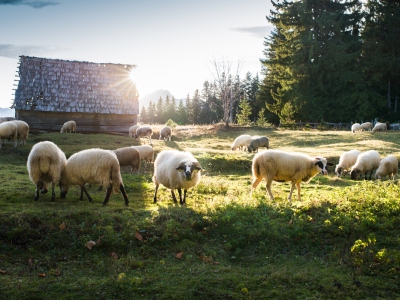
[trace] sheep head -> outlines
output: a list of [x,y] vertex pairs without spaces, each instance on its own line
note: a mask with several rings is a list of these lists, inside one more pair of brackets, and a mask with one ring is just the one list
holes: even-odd
[[184,175],[187,181],[191,181],[193,172],[202,170],[201,165],[196,161],[192,162],[181,162],[177,168],[176,169],[176,170],[184,172]]
[[324,158],[320,157],[316,157],[315,160],[315,161],[314,165],[318,166],[321,170],[321,172],[325,175],[329,174],[328,173],[327,168],[327,160]]

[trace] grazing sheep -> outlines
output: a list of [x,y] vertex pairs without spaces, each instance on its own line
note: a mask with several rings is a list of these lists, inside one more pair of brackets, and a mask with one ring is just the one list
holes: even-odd
[[129,136],[131,137],[135,135],[136,133],[137,128],[141,127],[139,126],[141,125],[134,125],[130,127],[129,130]]
[[240,135],[240,136],[236,138],[231,146],[232,151],[233,150],[236,150],[238,147],[241,151],[243,146],[243,150],[245,146],[247,148],[250,143],[252,139],[253,138],[249,135]]
[[367,179],[367,173],[370,172],[369,180],[370,178],[371,180],[373,171],[377,169],[379,167],[380,161],[380,156],[378,152],[374,150],[370,150],[365,152],[358,155],[356,162],[351,168],[351,179],[354,180],[359,176],[357,175],[365,174],[365,179]]
[[134,136],[136,139],[136,140],[140,140],[140,138],[145,137],[147,137],[149,141],[149,144],[151,144],[151,137],[153,133],[152,128],[148,126],[141,126],[137,128],[136,133]]
[[385,123],[381,123],[377,122],[372,130],[372,133],[374,133],[378,131],[387,131],[387,124]]
[[171,141],[172,134],[172,130],[170,126],[166,126],[161,129],[160,134],[159,140],[163,139],[165,141]]
[[139,171],[140,165],[140,161],[141,161],[139,152],[136,148],[130,147],[126,147],[122,148],[119,148],[113,151],[116,155],[120,165],[120,167],[127,166],[131,166],[131,170],[130,172],[138,173]]
[[[178,191],[181,205],[186,204],[186,197],[187,189],[191,188],[197,185],[201,179],[201,175],[200,171],[202,170],[201,166],[191,153],[175,150],[164,150],[158,154],[154,163],[154,172],[153,181],[155,185],[154,203],[157,203],[157,192],[160,184],[171,190],[171,194],[174,202],[177,202],[174,191],[176,188]],[[185,191],[182,199],[182,189]]]
[[68,121],[64,123],[60,131],[62,133],[66,132],[68,133],[72,133],[72,132],[76,133],[76,122],[72,120],[70,121]]
[[81,191],[80,200],[83,200],[83,192],[87,197],[90,203],[92,200],[85,187],[85,183],[94,184],[99,184],[108,188],[103,202],[103,206],[107,204],[112,191],[117,194],[119,189],[124,197],[126,207],[129,203],[125,190],[120,172],[120,166],[116,154],[111,151],[101,149],[93,148],[91,149],[83,150],[72,155],[67,161],[65,170],[60,179],[61,197],[64,198],[68,191],[70,185],[80,185]]
[[36,191],[34,199],[36,202],[39,198],[39,190],[43,193],[47,193],[47,183],[51,182],[52,186],[52,195],[51,200],[55,201],[55,193],[54,189],[56,184],[60,181],[61,175],[64,171],[67,161],[65,154],[57,145],[49,141],[44,141],[38,143],[33,146],[28,156],[27,165],[30,180],[36,185]]
[[17,135],[20,139],[20,144],[25,145],[26,142],[28,138],[29,130],[29,125],[25,122],[21,120],[12,120],[14,121],[10,121],[17,125]]
[[344,172],[350,171],[351,167],[356,163],[357,157],[362,153],[358,150],[351,150],[346,152],[345,152],[340,156],[339,163],[336,165],[335,172],[339,178]]
[[361,125],[358,123],[354,123],[351,128],[352,133],[354,133],[358,132],[362,130]]
[[388,155],[387,157],[381,160],[378,168],[375,173],[375,179],[380,179],[388,175],[390,179],[394,180],[395,177],[398,171],[398,159],[393,155]]
[[360,127],[361,130],[371,130],[373,125],[371,122],[365,122],[361,124]]
[[267,147],[265,148],[269,149],[269,141],[267,137],[263,136],[261,137],[253,137],[249,145],[248,146],[248,152],[250,152],[251,154],[252,151],[257,152],[259,147]]
[[252,192],[264,178],[266,182],[266,189],[272,201],[274,198],[271,189],[272,181],[285,182],[291,181],[291,188],[288,197],[289,202],[291,201],[292,193],[296,185],[297,189],[299,202],[301,200],[300,189],[300,182],[309,182],[313,177],[321,172],[325,175],[328,173],[326,168],[327,164],[327,160],[322,157],[318,157],[314,158],[303,153],[289,152],[278,150],[264,150],[254,156],[252,163],[252,171],[253,177]]
[[149,145],[141,145],[139,146],[130,146],[133,148],[137,149],[139,152],[141,161],[145,161],[145,165],[152,163],[154,160],[154,149]]
[[11,136],[14,140],[14,147],[18,146],[17,145],[17,138],[18,128],[16,124],[10,121],[6,121],[8,122],[1,123],[0,126],[0,149],[2,146],[2,142],[1,140],[2,138],[6,140],[7,141]]

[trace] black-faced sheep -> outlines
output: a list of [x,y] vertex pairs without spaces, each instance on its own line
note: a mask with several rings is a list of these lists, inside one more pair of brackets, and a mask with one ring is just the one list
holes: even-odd
[[137,149],[139,152],[141,161],[144,161],[144,164],[147,165],[151,164],[154,160],[154,149],[149,145],[141,145],[139,146],[130,146],[133,148]]
[[135,135],[136,133],[137,128],[141,127],[139,126],[141,125],[134,125],[130,127],[129,130],[129,136],[131,137]]
[[39,190],[43,193],[47,193],[47,183],[52,183],[52,196],[51,200],[54,201],[55,197],[55,193],[54,189],[56,184],[60,181],[61,175],[65,168],[67,161],[65,154],[59,147],[52,142],[48,141],[44,141],[38,143],[33,146],[28,156],[27,167],[30,179],[36,186],[35,201],[39,200]]
[[239,148],[239,150],[243,150],[241,149],[245,147],[247,148],[250,143],[252,139],[253,138],[249,135],[239,135],[234,141],[231,146],[231,150],[235,150]]
[[388,155],[388,156],[381,160],[378,168],[375,173],[375,179],[380,179],[388,175],[390,179],[394,180],[395,177],[398,171],[398,159],[393,155]]
[[160,131],[160,135],[159,140],[163,139],[165,141],[171,141],[172,133],[172,128],[170,126],[167,126],[163,127]]
[[248,152],[258,152],[258,148],[263,147],[267,147],[265,148],[269,149],[269,141],[267,137],[263,136],[261,137],[253,137],[249,145],[248,146]]
[[123,147],[125,148],[120,148],[112,151],[116,154],[116,155],[120,165],[120,167],[127,166],[131,166],[131,173],[138,173],[139,171],[141,158],[138,149],[131,147]]
[[291,201],[292,193],[296,185],[298,193],[298,200],[301,200],[300,189],[300,183],[303,182],[307,183],[316,175],[322,172],[325,176],[327,173],[327,160],[322,157],[312,157],[302,153],[291,152],[287,152],[279,150],[264,150],[254,156],[252,163],[252,171],[253,177],[252,192],[264,178],[266,182],[266,189],[272,201],[274,198],[271,189],[272,181],[285,182],[291,182],[291,188],[288,196],[288,200]]
[[149,141],[149,144],[151,144],[151,137],[153,133],[152,128],[148,126],[141,126],[136,129],[136,134],[133,136],[137,139],[135,140],[140,140],[140,138],[145,137],[147,137]]
[[92,199],[85,188],[85,183],[94,184],[99,184],[108,188],[102,205],[106,205],[109,199],[111,192],[117,193],[120,189],[125,201],[125,205],[128,206],[129,202],[125,191],[120,171],[120,166],[116,154],[108,150],[94,148],[92,149],[83,150],[72,155],[68,158],[65,170],[62,175],[60,181],[61,195],[63,199],[66,195],[71,184],[80,186],[81,190],[80,200],[83,200],[83,194],[84,192],[91,203]]
[[5,139],[6,141],[10,138],[13,138],[14,140],[14,147],[18,146],[17,145],[17,138],[18,128],[16,124],[10,121],[8,121],[0,124],[0,148],[2,147],[2,141],[1,139]]
[[358,150],[349,150],[351,151],[344,152],[340,157],[339,162],[336,166],[335,171],[336,175],[339,177],[346,172],[350,170],[352,166],[356,163],[357,157],[362,153]]
[[[175,150],[163,150],[158,154],[154,163],[154,172],[153,181],[155,185],[154,203],[157,203],[157,192],[160,184],[171,190],[171,194],[174,202],[177,202],[174,191],[176,188],[178,191],[181,205],[186,204],[186,198],[187,190],[196,186],[199,182],[201,178],[201,166],[191,153]],[[182,189],[185,191],[182,199]]]
[[358,155],[356,162],[351,168],[351,179],[353,180],[357,179],[358,175],[365,174],[365,179],[367,179],[367,173],[370,172],[369,180],[370,178],[371,180],[373,171],[374,171],[379,167],[380,161],[380,156],[378,152],[374,150],[370,150],[365,152]]
[[381,123],[377,122],[372,130],[372,133],[374,133],[378,131],[387,131],[387,124],[385,123]]
[[67,133],[72,133],[72,132],[76,133],[76,122],[72,120],[70,121],[68,121],[64,123],[60,131],[62,133],[66,132]]
[[17,125],[17,136],[18,136],[20,140],[20,144],[25,145],[26,142],[28,138],[29,132],[29,125],[25,122],[21,120],[12,120],[14,121],[10,121]]

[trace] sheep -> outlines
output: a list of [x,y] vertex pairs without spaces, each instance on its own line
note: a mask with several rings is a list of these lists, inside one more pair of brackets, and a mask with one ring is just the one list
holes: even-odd
[[16,124],[12,122],[8,121],[0,124],[0,149],[2,146],[2,142],[1,140],[2,138],[6,140],[7,141],[11,136],[14,140],[14,147],[18,146],[17,145],[17,138],[18,128]]
[[252,192],[264,178],[266,182],[266,189],[272,201],[274,198],[271,189],[272,181],[285,182],[291,181],[291,188],[287,199],[291,202],[292,193],[296,185],[297,189],[299,202],[301,200],[300,189],[300,183],[303,182],[307,183],[316,175],[322,172],[325,175],[327,175],[327,160],[322,157],[318,157],[314,158],[305,154],[296,152],[288,152],[280,150],[265,150],[258,153],[253,157],[252,164],[253,183],[252,184]]
[[361,125],[358,123],[354,123],[351,128],[352,133],[354,133],[358,132],[362,130]]
[[65,169],[60,179],[61,197],[65,198],[70,185],[79,185],[81,189],[80,200],[83,200],[83,192],[87,197],[90,203],[92,200],[85,187],[86,182],[87,184],[97,183],[108,188],[102,205],[107,205],[112,191],[116,193],[120,190],[124,198],[126,207],[129,203],[125,190],[120,172],[120,166],[116,154],[111,151],[97,148],[93,148],[80,151],[71,155],[67,161]]
[[258,138],[253,137],[249,145],[248,146],[248,152],[250,152],[251,154],[252,151],[257,152],[259,147],[267,147],[265,148],[269,149],[269,141],[267,137],[263,136],[261,137],[256,137]]
[[250,143],[252,139],[253,138],[249,135],[240,135],[240,136],[236,138],[231,146],[232,151],[233,150],[237,150],[235,149],[239,148],[239,150],[242,150],[242,147],[246,147],[247,148]]
[[154,160],[154,149],[149,145],[141,145],[139,146],[130,146],[133,148],[137,149],[139,152],[140,156],[140,160],[145,162],[145,165],[152,163]]
[[141,125],[134,125],[130,127],[129,130],[129,136],[131,137],[135,135],[136,133],[137,128],[141,127],[139,126]]
[[371,122],[365,122],[360,125],[360,130],[371,130],[373,125]]
[[[196,186],[199,182],[201,178],[201,172],[202,168],[201,166],[191,153],[175,150],[163,150],[158,154],[154,163],[154,172],[153,181],[155,185],[154,202],[155,204],[157,201],[157,192],[160,184],[171,190],[171,194],[174,202],[177,202],[174,191],[176,188],[178,191],[181,205],[186,204],[186,195],[188,189]],[[182,189],[185,191],[182,199]]]
[[381,160],[378,168],[375,173],[375,179],[380,179],[388,174],[390,179],[394,180],[395,177],[398,171],[398,159],[393,155],[388,155],[387,157]]
[[138,149],[131,147],[125,147],[123,148],[119,148],[113,151],[116,155],[120,165],[120,167],[127,166],[131,166],[131,170],[130,173],[135,172],[133,173],[137,173],[139,172],[140,164],[141,158],[140,160],[140,155]]
[[388,124],[384,123],[377,122],[372,130],[372,133],[374,133],[378,131],[387,131],[387,125]]
[[39,190],[43,193],[47,193],[47,183],[51,181],[52,187],[52,194],[51,201],[55,201],[55,193],[54,189],[56,184],[60,181],[61,175],[64,172],[67,161],[65,154],[57,145],[50,141],[45,141],[37,143],[33,146],[28,156],[27,165],[28,172],[30,180],[36,185],[36,190],[34,199],[36,202],[39,198]]
[[349,171],[351,168],[356,162],[357,158],[361,153],[359,150],[351,150],[346,152],[345,152],[340,156],[339,163],[336,165],[335,172],[338,178],[339,177],[345,172]]
[[68,121],[64,123],[60,131],[60,133],[65,133],[63,132],[72,133],[72,132],[76,133],[76,122],[72,120],[70,121]]
[[138,127],[134,136],[137,139],[135,140],[140,140],[140,138],[145,137],[147,137],[149,141],[149,144],[151,144],[151,137],[153,133],[152,128],[148,126],[142,126]]
[[28,138],[29,132],[29,125],[25,122],[21,120],[12,120],[14,121],[10,121],[17,125],[17,135],[20,139],[20,144],[24,146]]
[[161,129],[160,134],[159,140],[163,139],[165,141],[171,141],[172,134],[172,130],[170,126],[166,126]]
[[367,178],[367,173],[370,172],[369,180],[370,178],[371,180],[373,171],[377,169],[379,166],[380,160],[380,156],[378,152],[374,150],[370,150],[365,152],[358,155],[356,162],[351,168],[351,179],[354,180],[359,176],[357,175],[365,174],[365,181]]

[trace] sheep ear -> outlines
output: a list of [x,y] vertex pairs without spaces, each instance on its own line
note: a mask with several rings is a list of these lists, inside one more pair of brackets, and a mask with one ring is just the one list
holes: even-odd
[[184,163],[182,163],[175,169],[178,170],[184,170],[185,168],[185,167]]
[[195,162],[193,163],[195,170],[199,171],[203,170],[202,169],[201,165],[197,162]]

